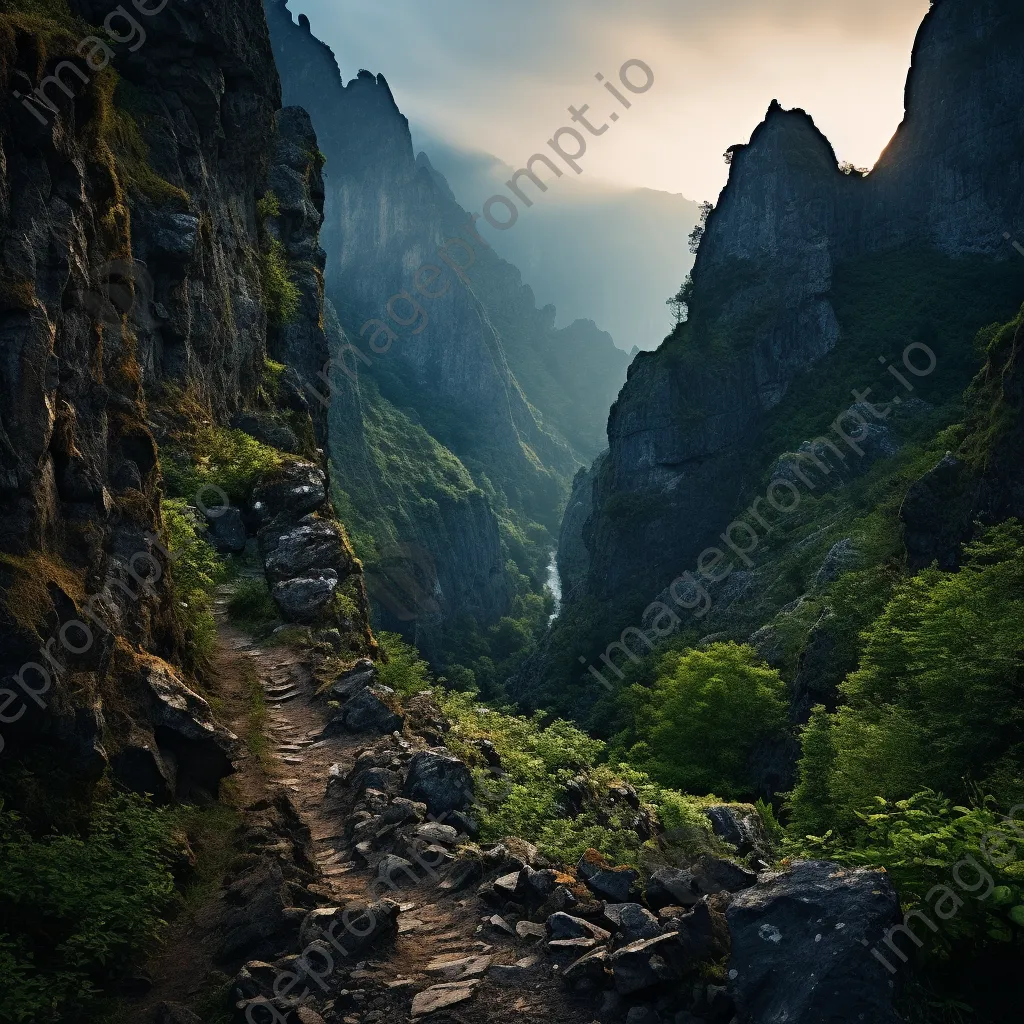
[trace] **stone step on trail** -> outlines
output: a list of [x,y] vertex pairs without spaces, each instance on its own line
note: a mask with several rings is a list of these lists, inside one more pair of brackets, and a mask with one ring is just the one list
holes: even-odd
[[413,1018],[420,1018],[451,1006],[457,1005],[472,998],[480,982],[475,979],[464,982],[448,983],[434,986],[419,993],[413,998],[412,1013]]

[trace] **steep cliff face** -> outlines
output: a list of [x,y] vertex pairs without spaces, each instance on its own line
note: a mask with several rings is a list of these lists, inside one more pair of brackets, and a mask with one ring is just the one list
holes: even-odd
[[[422,154],[415,156],[408,127],[384,78],[363,71],[345,86],[331,50],[315,38],[304,15],[294,24],[284,0],[267,0],[267,13],[287,101],[309,109],[327,158],[327,218],[322,238],[329,255],[328,290],[352,339],[377,364],[396,364],[406,381],[443,397],[491,435],[486,449],[456,435],[441,439],[461,457],[486,459],[490,469],[544,490],[531,480],[537,469],[523,445],[530,447],[550,471],[563,476],[574,468],[559,434],[587,458],[601,449],[605,410],[624,379],[627,357],[604,333],[584,320],[563,332],[554,329],[554,310],[537,308],[534,296],[514,267],[498,258],[475,231],[469,213],[460,207],[445,180]],[[378,360],[371,342],[373,331],[358,332],[371,318],[386,321],[399,337]],[[437,264],[445,275],[426,290],[443,294],[428,298],[416,288],[416,270]],[[590,377],[582,386],[573,378],[580,350],[586,350]],[[388,302],[401,293],[409,293],[425,308],[422,317],[401,301],[389,310]],[[543,425],[529,406],[543,414]]]
[[1006,254],[1006,232],[1015,236],[1024,221],[1024,139],[1021,132],[1020,96],[1024,93],[1024,72],[1019,59],[1021,38],[1024,33],[1024,9],[1009,0],[937,0],[924,20],[916,40],[906,91],[907,118],[871,173],[872,189],[865,194],[869,201],[859,224],[860,245],[868,249],[926,238],[940,250],[955,256],[969,253]]
[[[579,322],[559,332],[553,308],[539,309],[517,270],[498,258],[476,233],[471,218],[424,155],[415,156],[408,127],[383,77],[363,71],[345,86],[331,50],[313,36],[308,18],[295,23],[282,0],[267,0],[266,10],[287,100],[310,110],[326,165],[326,217],[320,240],[328,253],[324,287],[338,314],[332,345],[336,366],[330,375],[336,491],[367,567],[379,621],[412,637],[433,656],[439,651],[444,627],[464,615],[483,625],[494,622],[510,608],[509,546],[535,523],[555,533],[559,506],[575,468],[599,449],[609,405],[624,378],[627,358],[593,323]],[[520,559],[520,569],[532,576],[537,570]]]
[[[583,530],[592,565],[585,592],[603,602],[611,620],[647,603],[674,577],[694,567],[697,555],[724,531],[752,489],[783,450],[764,452],[767,437],[798,446],[803,423],[824,434],[879,357],[894,347],[881,318],[869,316],[871,272],[887,283],[885,265],[907,271],[905,310],[928,306],[925,264],[942,268],[930,288],[949,307],[946,365],[966,360],[974,330],[1005,311],[1006,287],[978,322],[955,322],[957,293],[966,305],[992,280],[1008,278],[1007,260],[1016,257],[1003,235],[1015,236],[1024,225],[1019,183],[1024,169],[1020,112],[1024,83],[1018,58],[1024,21],[1016,3],[994,0],[980,4],[943,0],[933,6],[919,33],[907,89],[907,119],[872,174],[843,174],[827,141],[802,111],[783,111],[775,102],[747,146],[736,147],[728,185],[709,219],[694,271],[689,321],[654,354],[639,356],[609,420],[609,457],[594,478],[594,511]],[[839,390],[835,408],[825,405],[836,388],[813,389],[809,369],[840,365],[858,374]],[[854,345],[864,348],[862,363],[848,366]],[[960,372],[949,388],[950,397],[969,380]]]
[[1024,334],[1024,316],[1020,315],[1009,324],[991,332],[986,365],[968,393],[965,436],[956,452],[949,452],[910,489],[899,513],[904,524],[909,567],[916,570],[936,564],[948,571],[961,564],[963,544],[977,536],[981,527],[1024,518],[1024,421],[1020,418],[1024,393],[1020,365]]
[[[289,401],[313,430],[300,382],[327,358],[316,240],[318,171],[312,130],[303,112],[280,111],[280,90],[262,8],[257,1],[141,5],[133,40],[110,50],[93,27],[108,13],[105,5],[79,0],[70,8],[55,2],[38,15],[0,7],[0,332],[5,340],[0,383],[6,401],[0,416],[0,549],[3,601],[0,653],[3,675],[25,706],[5,741],[25,753],[42,741],[89,779],[110,763],[128,784],[161,795],[211,789],[230,767],[233,739],[219,732],[204,701],[185,685],[193,659],[175,612],[174,561],[164,529],[161,442],[171,424],[193,409],[202,427],[225,426],[253,408],[283,418]],[[268,325],[267,244],[275,232],[285,249],[285,279],[294,276],[298,302],[287,329]],[[271,353],[295,366],[282,369],[282,410],[267,395],[268,334]],[[257,202],[273,187],[281,193],[281,210],[260,212]],[[184,496],[193,505],[219,506],[215,493]],[[314,186],[290,190],[287,184],[298,177]],[[84,39],[91,40],[91,62],[82,57]]]

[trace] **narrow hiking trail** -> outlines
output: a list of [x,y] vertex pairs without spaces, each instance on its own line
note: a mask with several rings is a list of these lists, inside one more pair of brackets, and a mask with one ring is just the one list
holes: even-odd
[[359,836],[352,836],[352,817],[368,805],[376,813],[389,801],[385,795],[357,791],[347,782],[361,753],[371,748],[405,760],[429,745],[417,735],[324,732],[336,710],[319,694],[308,651],[297,645],[258,642],[228,621],[229,588],[220,588],[216,602],[218,637],[215,670],[219,685],[236,694],[256,679],[262,688],[266,711],[266,748],[257,760],[250,752],[239,765],[238,787],[248,804],[280,789],[285,791],[310,834],[320,883],[310,887],[331,908],[387,897],[401,905],[394,942],[382,941],[358,963],[341,961],[331,987],[343,990],[332,1019],[348,1024],[389,1024],[426,1017],[441,1024],[446,1020],[481,1024],[513,1014],[524,1021],[586,1024],[593,1016],[571,1005],[571,998],[547,959],[534,952],[535,934],[525,939],[486,923],[494,915],[475,894],[475,883],[461,890],[445,879],[444,866],[436,872],[418,862],[415,879],[402,872],[390,873],[394,885],[381,885],[376,869],[382,855],[356,852]]

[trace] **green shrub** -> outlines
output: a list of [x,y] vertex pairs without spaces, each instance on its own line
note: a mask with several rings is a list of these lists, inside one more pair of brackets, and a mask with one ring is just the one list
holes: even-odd
[[377,664],[377,672],[379,681],[403,696],[411,696],[431,687],[434,683],[428,664],[423,660],[415,647],[405,642],[400,635],[388,632],[382,632],[375,635],[378,643],[388,659]]
[[228,611],[230,620],[252,634],[260,634],[266,631],[267,627],[279,619],[278,609],[272,597],[265,578],[262,574],[258,576],[240,578],[233,587],[228,603]]
[[[435,696],[453,727],[446,742],[473,766],[483,841],[496,841],[513,834],[536,844],[544,854],[559,863],[574,864],[588,848],[596,849],[617,862],[641,865],[645,860],[646,841],[634,830],[636,811],[626,804],[612,804],[601,799],[612,785],[633,785],[644,804],[660,821],[676,852],[701,852],[713,845],[708,819],[701,813],[700,802],[661,788],[643,773],[627,766],[607,764],[607,746],[562,719],[546,722],[542,714],[529,718],[479,705],[472,695],[440,690]],[[570,782],[582,784],[591,797],[580,814],[566,813],[565,789]],[[504,775],[496,780],[487,768],[476,743],[489,739],[501,758]]]
[[275,326],[285,325],[295,320],[299,310],[301,294],[293,279],[286,251],[280,240],[270,238],[261,254],[261,271],[265,306],[270,323]]
[[103,986],[116,981],[156,935],[161,915],[172,902],[175,887],[168,869],[172,851],[173,815],[168,811],[156,810],[135,796],[114,796],[96,805],[84,835],[57,835],[34,838],[21,827],[17,815],[0,808],[0,929],[0,970],[5,981],[0,992],[0,1019],[35,1024],[87,1020]]
[[[163,449],[162,463],[168,491],[173,496],[195,502],[205,487],[220,487],[233,504],[243,504],[256,477],[277,468],[283,454],[240,430],[202,425],[187,436],[181,435]],[[217,494],[207,489],[201,499],[212,508],[219,504]]]
[[857,826],[857,815],[875,798],[905,800],[928,786],[957,799],[965,796],[965,781],[1002,780],[995,796],[1010,802],[1022,793],[1024,705],[1019,683],[1024,662],[1024,526],[1012,521],[989,530],[966,550],[965,564],[958,574],[927,570],[902,584],[880,617],[867,629],[861,667],[840,686],[844,705],[833,716],[818,711],[804,737],[804,752],[793,800],[794,819],[802,829],[827,814],[838,831]]
[[649,688],[637,685],[622,695],[633,723],[616,744],[616,753],[666,786],[689,793],[705,794],[713,792],[728,798],[751,792],[747,761],[755,745],[762,739],[782,730],[787,718],[786,687],[778,672],[763,665],[753,648],[721,642],[702,650],[689,650],[665,659],[663,668],[668,670]]
[[895,803],[878,798],[872,807],[858,814],[861,823],[854,837],[844,837],[830,831],[821,837],[808,837],[788,844],[791,852],[862,866],[882,866],[891,875],[905,911],[920,911],[935,927],[918,922],[913,930],[940,955],[949,955],[958,943],[963,943],[976,955],[980,946],[990,942],[1024,944],[1024,857],[1018,844],[1024,836],[1020,824],[996,811],[993,797],[980,797],[969,806],[953,806],[951,801],[928,789]]
[[213,592],[216,586],[227,578],[226,566],[213,547],[198,536],[197,529],[198,523],[195,512],[182,499],[166,499],[162,506],[169,550],[174,557],[172,573],[175,617],[186,638],[187,648],[199,666],[208,668],[216,645],[217,630],[213,612]]

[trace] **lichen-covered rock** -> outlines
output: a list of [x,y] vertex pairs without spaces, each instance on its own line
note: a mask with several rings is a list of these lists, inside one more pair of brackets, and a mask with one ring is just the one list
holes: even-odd
[[268,578],[275,583],[299,577],[313,576],[326,570],[332,571],[341,579],[354,568],[353,556],[337,522],[306,514],[296,524],[275,522],[259,532],[260,548]]
[[[726,914],[732,941],[729,988],[742,1020],[760,1024],[784,1020],[799,1024],[812,1024],[824,1020],[863,1020],[878,1024],[896,1024],[894,977],[872,953],[888,928],[901,920],[899,902],[888,875],[876,870],[846,868],[826,861],[796,862],[789,871],[768,875],[757,885],[734,896]],[[882,945],[877,951],[883,956],[890,951]]]
[[284,619],[288,622],[309,624],[317,621],[330,603],[339,585],[338,575],[332,570],[326,569],[316,575],[290,579],[274,584],[271,593]]
[[639,895],[640,875],[638,871],[627,866],[613,866],[597,851],[589,850],[581,857],[576,869],[577,874],[596,895],[615,903],[629,903],[632,897]]
[[607,904],[604,909],[604,917],[611,925],[613,930],[623,936],[627,942],[654,938],[662,933],[661,924],[653,914],[638,904],[630,903],[628,904]]
[[472,803],[474,790],[472,776],[465,763],[445,749],[421,751],[410,762],[405,788],[405,796],[425,802],[431,814],[437,816],[453,811],[467,809]]
[[728,804],[720,804],[707,807],[703,811],[711,822],[713,833],[734,847],[742,858],[753,854],[766,864],[770,862],[770,845],[761,816],[752,805]]
[[332,685],[330,692],[332,698],[341,701],[348,700],[373,682],[376,674],[373,662],[367,659],[362,659],[352,668],[339,675]]
[[348,731],[357,733],[366,732],[391,733],[402,728],[404,718],[396,708],[396,702],[393,691],[383,687],[371,687],[362,690],[346,704],[340,716],[345,727]]

